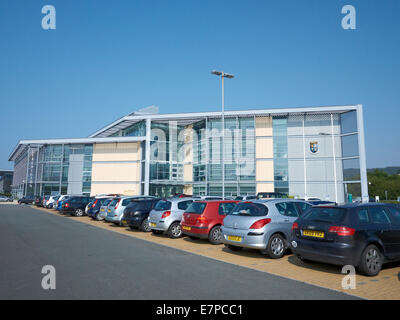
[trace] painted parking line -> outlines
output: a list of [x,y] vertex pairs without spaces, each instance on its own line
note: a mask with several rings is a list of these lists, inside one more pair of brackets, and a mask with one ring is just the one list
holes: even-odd
[[74,217],[67,215],[61,215],[55,211],[38,207],[36,209],[56,215],[66,219],[70,219],[140,239],[200,255],[217,260],[260,271],[314,285],[338,291],[368,299],[376,299],[380,300],[393,299],[400,300],[400,263],[392,264],[384,267],[378,276],[372,278],[356,274],[356,288],[347,290],[342,288],[342,280],[344,276],[341,272],[341,267],[311,262],[302,262],[293,255],[286,255],[281,259],[271,259],[267,256],[261,254],[259,251],[246,249],[235,253],[222,245],[212,245],[206,240],[193,240],[187,237],[176,239],[172,239],[165,235],[154,235],[151,233],[145,233],[138,230],[133,230],[102,221],[96,221],[86,216],[82,217]]

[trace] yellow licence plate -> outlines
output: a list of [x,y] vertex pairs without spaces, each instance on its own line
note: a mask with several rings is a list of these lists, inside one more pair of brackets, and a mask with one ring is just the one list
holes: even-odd
[[108,209],[108,213],[111,213],[111,209]]
[[191,229],[191,227],[185,226],[183,226],[182,229],[185,230],[186,230],[190,231]]
[[306,236],[312,237],[323,238],[324,236],[324,232],[315,231],[309,230],[303,230],[303,235]]
[[242,237],[238,236],[234,236],[228,235],[228,240],[233,241],[240,242],[242,241]]
[[151,227],[155,227],[156,225],[156,223],[150,223],[150,225]]
[[121,220],[122,224],[127,224],[127,221],[125,220]]
[[103,212],[104,212],[104,208],[101,208],[100,211]]

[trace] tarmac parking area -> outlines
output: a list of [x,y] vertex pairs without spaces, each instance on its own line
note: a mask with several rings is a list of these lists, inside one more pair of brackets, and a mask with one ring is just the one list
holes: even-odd
[[155,235],[124,227],[120,227],[113,224],[102,221],[95,221],[86,216],[82,217],[65,216],[60,214],[55,211],[42,208],[35,208],[35,209],[59,216],[62,219],[70,219],[132,237],[181,250],[235,265],[252,269],[314,285],[369,299],[400,299],[400,263],[394,263],[385,265],[379,275],[375,277],[367,277],[357,274],[356,277],[356,289],[342,289],[342,280],[345,275],[341,273],[341,267],[311,262],[303,262],[298,259],[292,254],[287,254],[281,259],[275,260],[263,255],[258,251],[245,249],[236,253],[221,245],[213,245],[205,240],[193,240],[187,237],[176,239],[171,239],[165,235]]

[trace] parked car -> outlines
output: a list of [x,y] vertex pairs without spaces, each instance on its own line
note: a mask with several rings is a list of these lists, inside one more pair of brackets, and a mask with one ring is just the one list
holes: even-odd
[[114,197],[112,196],[96,196],[91,206],[88,211],[87,215],[94,219],[98,219],[98,215],[103,204],[106,200],[110,200]]
[[222,229],[222,242],[228,246],[231,250],[236,251],[246,248],[250,248],[257,249],[275,259],[281,258],[289,247],[289,243],[291,235],[291,229],[293,222],[307,210],[311,205],[304,201],[289,199],[271,199],[267,200],[257,200],[241,202],[237,204],[230,214],[227,215],[223,221]]
[[41,206],[42,200],[42,196],[35,196],[35,199],[34,204],[37,206]]
[[337,203],[332,201],[320,200],[308,200],[307,202],[313,205],[337,205]]
[[44,195],[42,199],[41,205],[39,206],[46,207],[46,203],[50,198],[50,196],[48,195]]
[[192,202],[196,200],[195,198],[183,197],[181,198],[170,198],[163,200],[158,201],[154,208],[150,213],[149,218],[149,222],[151,230],[153,234],[157,234],[166,233],[172,238],[178,238],[182,236],[182,232],[180,223],[184,212]]
[[240,201],[224,200],[220,200],[218,201],[195,201],[189,205],[182,217],[181,225],[182,233],[189,236],[193,239],[200,239],[198,238],[208,239],[213,244],[217,244],[221,243],[221,226],[224,218],[235,206]]
[[35,196],[25,196],[18,200],[18,204],[33,204],[35,201]]
[[107,216],[107,211],[109,206],[113,201],[117,201],[119,198],[112,197],[104,200],[100,207],[99,211],[94,217],[95,220],[101,221],[105,220],[106,214]]
[[70,197],[69,195],[61,195],[59,199],[57,201],[55,205],[55,207],[52,207],[58,211],[61,211],[63,201],[64,201]]
[[122,221],[123,224],[126,224],[132,229],[138,228],[143,231],[147,232],[151,231],[148,218],[151,211],[160,199],[158,198],[148,198],[147,199],[135,200],[131,201],[128,205],[124,210]]
[[11,198],[1,195],[0,198],[0,202],[11,202],[13,201],[12,198]]
[[337,265],[354,265],[360,273],[369,276],[376,276],[384,263],[400,260],[400,208],[389,204],[367,203],[364,204],[351,204],[339,206],[315,206],[294,222],[292,228],[292,238],[291,245],[293,253],[301,259]]
[[64,214],[68,213],[75,216],[83,216],[86,205],[91,201],[91,198],[87,196],[72,196],[67,199],[63,201],[61,211]]
[[119,200],[114,204],[110,204],[110,205],[107,211],[107,215],[105,218],[105,220],[121,226],[124,224],[122,220],[124,213],[125,208],[134,200],[151,199],[155,198],[156,197],[148,196],[123,196],[119,198]]
[[258,193],[257,194],[257,199],[267,199],[284,198],[288,198],[288,195],[284,193],[274,192],[260,192]]
[[223,198],[219,196],[208,196],[204,195],[202,196],[195,196],[191,197],[199,200],[223,200]]
[[45,206],[45,207],[49,209],[53,207],[56,203],[60,196],[58,195],[56,196],[50,196],[48,200],[46,201]]
[[240,196],[241,195],[237,196],[233,199],[238,200],[244,201],[249,200],[253,200],[257,199],[257,195],[252,195]]

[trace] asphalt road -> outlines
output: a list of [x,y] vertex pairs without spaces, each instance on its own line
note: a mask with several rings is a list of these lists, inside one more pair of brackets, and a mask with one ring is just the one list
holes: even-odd
[[[355,299],[352,296],[261,272],[222,262],[127,236],[37,210],[28,206],[0,204],[0,299],[142,299],[151,300],[166,299],[170,300],[181,299],[227,299],[231,300],[268,299]],[[41,272],[43,265],[53,265],[56,271],[56,290],[43,290],[41,284],[43,276]]]

